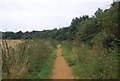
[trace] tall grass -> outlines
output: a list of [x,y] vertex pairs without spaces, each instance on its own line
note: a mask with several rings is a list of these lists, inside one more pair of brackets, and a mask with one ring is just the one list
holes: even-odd
[[103,48],[99,46],[95,46],[91,47],[87,45],[78,43],[79,42],[63,42],[62,46],[63,50],[63,56],[65,57],[69,64],[73,69],[73,73],[76,78],[85,79],[117,79],[118,77],[118,52],[114,49],[111,50],[110,48],[109,50],[104,48]]
[[8,46],[9,42],[5,41],[3,41],[2,49],[3,61],[3,79],[42,79],[47,78],[45,79],[49,78],[49,76],[51,72],[52,68],[52,64],[54,60],[55,56],[55,52],[56,46],[55,46],[56,44],[51,42],[51,41],[42,40],[36,39],[38,40],[22,40],[22,43],[19,43],[15,48]]

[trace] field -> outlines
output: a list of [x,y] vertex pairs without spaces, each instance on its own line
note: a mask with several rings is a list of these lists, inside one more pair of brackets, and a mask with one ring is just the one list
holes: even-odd
[[30,80],[30,78],[35,79],[42,78],[40,79],[47,78],[48,78],[51,72],[52,67],[55,56],[55,51],[56,47],[55,44],[50,42],[51,41],[39,40],[3,40],[2,43],[3,65],[3,79],[25,79],[29,78]]

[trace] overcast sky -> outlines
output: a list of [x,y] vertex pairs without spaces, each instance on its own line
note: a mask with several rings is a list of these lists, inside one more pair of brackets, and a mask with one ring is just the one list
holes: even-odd
[[38,30],[51,29],[56,28],[69,26],[73,18],[78,17],[83,15],[87,15],[92,16],[97,9],[100,8],[104,9],[109,8],[111,3],[112,3],[112,0],[0,0],[0,31],[12,31],[16,32],[21,30],[21,31],[25,32],[26,31]]

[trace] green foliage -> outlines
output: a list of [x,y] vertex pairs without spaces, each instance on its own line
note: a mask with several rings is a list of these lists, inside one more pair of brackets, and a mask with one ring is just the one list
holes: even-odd
[[80,23],[78,33],[75,35],[77,35],[77,39],[81,41],[86,43],[90,43],[90,42],[97,33],[98,35],[99,30],[100,32],[100,27],[97,27],[96,22],[97,24],[97,20],[95,18],[91,18],[87,20]]
[[3,40],[4,39],[15,39],[16,38],[16,34],[15,36],[14,32],[4,32],[6,33],[2,33]]
[[[23,33],[20,31],[16,33],[10,32],[3,32],[3,39],[33,39],[37,38],[44,39],[54,39],[59,41],[68,40],[80,40],[78,41],[86,43],[92,45],[93,45],[93,41],[92,41],[97,35],[98,34],[104,31],[106,34],[107,35],[112,35],[113,39],[114,40],[118,40],[120,39],[120,35],[119,31],[120,29],[118,25],[118,18],[119,14],[118,10],[119,2],[116,2],[112,4],[110,8],[103,11],[102,9],[98,8],[98,9],[95,13],[93,17],[89,17],[88,15],[83,15],[85,16],[73,18],[70,26],[58,29],[54,28],[56,29],[50,30],[37,31],[27,32]],[[109,38],[111,37],[106,36]],[[107,39],[106,37],[105,39]]]
[[[71,66],[75,65],[76,63],[75,57],[74,56],[72,51],[71,53],[72,47],[72,45],[68,45],[72,43],[68,42],[65,41],[63,42],[62,43],[63,57],[64,55],[65,59],[67,59],[68,65]],[[71,46],[71,47],[70,48],[70,46]],[[68,47],[69,47],[69,48],[68,49]]]
[[[78,18],[79,17],[74,18],[72,21],[70,26],[58,29],[48,30],[41,31],[37,31],[27,32],[23,33],[20,31],[16,33],[10,32],[3,32],[3,39],[43,39],[52,40],[50,39],[56,40],[60,42],[63,41],[65,41],[61,43],[63,44],[62,49],[63,47],[63,55],[67,60],[70,66],[72,66],[74,69],[74,75],[81,79],[84,78],[88,79],[89,78],[95,78],[99,79],[110,78],[117,78],[117,69],[118,57],[117,57],[120,53],[120,27],[118,26],[119,18],[118,20],[119,14],[118,8],[120,3],[120,2],[114,2],[109,9],[103,10],[99,8],[98,9],[95,13],[94,16],[90,17],[86,15],[83,16]],[[30,68],[28,74],[31,73],[31,76],[28,77],[30,77],[33,75],[37,77],[38,76],[33,74],[35,74],[35,68],[46,66],[50,64],[47,64],[47,65],[44,63],[46,59],[49,59],[45,56],[49,56],[51,54],[47,54],[52,52],[51,44],[52,43],[48,43],[37,41],[27,41],[27,43],[25,43],[21,46],[19,50],[20,54],[24,54],[22,55],[28,54],[30,60],[29,61],[35,66],[30,66]],[[42,71],[40,68],[36,71],[40,72]],[[69,42],[65,42],[66,40],[68,41],[72,41],[74,43]],[[33,59],[36,62],[32,62]],[[14,51],[11,51],[12,54],[12,52],[14,53]],[[15,51],[15,54],[19,55],[17,54]],[[39,55],[38,53],[40,53],[40,57]],[[23,56],[20,55],[22,58]],[[33,63],[37,62],[36,63],[36,64]],[[9,49],[12,50],[14,49]]]
[[118,77],[118,67],[119,69],[118,64],[119,61],[118,56],[119,54],[118,53],[114,48],[114,50],[109,49],[109,50],[103,48],[99,46],[95,46],[91,47],[87,45],[78,43],[79,42],[63,42],[62,45],[63,52],[63,56],[65,57],[67,61],[73,69],[73,73],[76,78],[83,79],[117,79]]
[[95,13],[95,15],[97,18],[100,17],[103,11],[102,9],[98,8],[98,9]]
[[3,79],[45,79],[49,78],[50,73],[51,74],[53,62],[55,58],[56,42],[52,43],[50,41],[42,40],[36,39],[38,40],[22,40],[21,43],[17,44],[17,46],[15,48],[11,47],[8,46],[9,42],[3,41],[2,54],[3,52]]

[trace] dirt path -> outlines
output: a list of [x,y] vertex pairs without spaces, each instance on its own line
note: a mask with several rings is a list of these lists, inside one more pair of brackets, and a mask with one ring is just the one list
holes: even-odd
[[54,64],[53,73],[51,77],[51,79],[73,79],[72,72],[71,73],[71,68],[68,66],[66,61],[62,55],[62,51],[60,43],[57,47],[58,47],[57,54],[57,56]]

